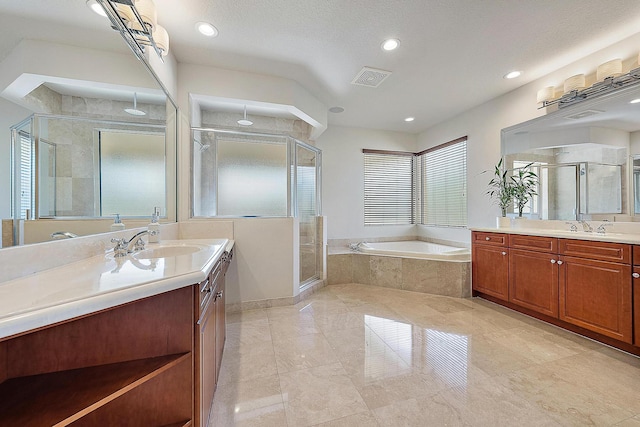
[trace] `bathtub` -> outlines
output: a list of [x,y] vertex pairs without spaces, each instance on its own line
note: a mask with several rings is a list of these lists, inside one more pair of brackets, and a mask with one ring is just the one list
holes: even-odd
[[374,243],[361,243],[357,245],[357,251],[372,255],[383,255],[399,257],[458,262],[469,262],[471,254],[470,249],[450,246],[415,240],[409,241],[378,242]]

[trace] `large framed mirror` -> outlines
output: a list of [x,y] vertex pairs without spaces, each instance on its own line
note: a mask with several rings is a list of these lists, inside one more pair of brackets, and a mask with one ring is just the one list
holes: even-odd
[[507,128],[502,131],[502,153],[506,167],[515,170],[530,164],[539,178],[537,194],[525,213],[532,219],[557,220],[596,219],[601,220],[631,221],[640,218],[640,187],[640,85],[635,85],[603,96],[563,108],[536,119]]
[[40,9],[16,1],[0,5],[0,24],[4,36],[0,40],[0,157],[6,164],[0,170],[0,217],[3,223],[2,247],[52,240],[51,234],[57,231],[67,231],[78,236],[109,231],[115,213],[120,213],[128,228],[147,224],[155,206],[160,207],[163,222],[176,222],[176,137],[177,107],[150,65],[135,57],[118,32],[112,29],[109,20],[94,13],[82,2],[69,3],[61,0],[52,0]]

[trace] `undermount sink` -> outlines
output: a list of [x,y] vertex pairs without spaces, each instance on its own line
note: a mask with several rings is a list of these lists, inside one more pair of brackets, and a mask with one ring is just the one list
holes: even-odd
[[186,245],[171,245],[145,249],[131,255],[137,259],[145,259],[166,258],[192,254],[201,251],[207,247],[203,245]]

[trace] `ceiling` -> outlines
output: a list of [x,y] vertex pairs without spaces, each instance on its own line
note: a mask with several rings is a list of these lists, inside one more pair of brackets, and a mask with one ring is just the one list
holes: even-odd
[[[601,49],[636,34],[640,26],[640,3],[636,0],[616,0],[615,7],[605,7],[601,0],[351,0],[180,0],[156,0],[158,20],[169,32],[171,39],[170,49],[178,61],[279,76],[296,80],[327,106],[340,106],[346,109],[342,114],[329,113],[329,124],[418,133],[437,123],[536,79]],[[24,38],[49,39],[59,43],[126,51],[125,45],[100,17],[90,12],[82,0],[24,0],[0,2],[0,61]],[[385,69],[394,73],[376,89],[349,84],[363,66]],[[195,30],[196,21],[209,21],[219,29],[219,36],[211,39],[200,35]],[[395,52],[384,52],[379,45],[388,37],[399,38],[402,44]],[[502,76],[515,68],[524,72],[520,78],[505,81]],[[637,43],[616,54],[630,57],[640,50]],[[412,124],[402,121],[407,115],[417,118]]]

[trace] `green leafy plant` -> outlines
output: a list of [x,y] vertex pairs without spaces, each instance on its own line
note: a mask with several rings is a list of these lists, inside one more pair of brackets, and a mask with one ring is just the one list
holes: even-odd
[[532,162],[523,167],[516,170],[518,172],[511,176],[513,197],[517,205],[518,212],[518,216],[522,218],[522,213],[524,208],[530,199],[537,194],[538,176],[531,170]]
[[489,188],[487,194],[493,199],[500,208],[502,217],[506,217],[507,208],[511,205],[514,199],[514,182],[508,175],[508,170],[503,167],[503,159],[499,159],[501,160],[495,165],[494,176],[488,184]]

